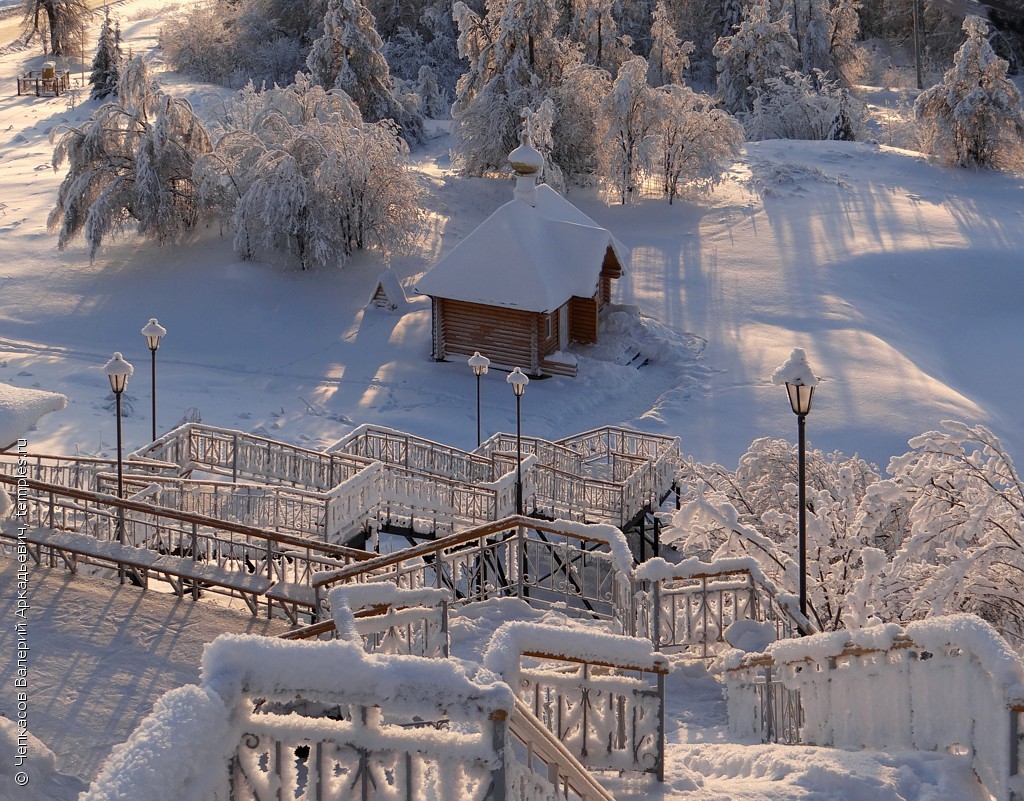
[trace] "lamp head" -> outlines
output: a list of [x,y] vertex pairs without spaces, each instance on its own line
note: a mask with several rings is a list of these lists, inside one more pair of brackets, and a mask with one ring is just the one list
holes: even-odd
[[521,397],[524,393],[530,379],[517,367],[506,377],[506,382],[512,385],[514,392],[517,397]]
[[146,339],[149,349],[155,352],[158,348],[162,337],[167,333],[166,329],[159,324],[156,318],[150,318],[149,322],[140,330]]
[[468,364],[472,369],[474,374],[478,377],[487,373],[490,360],[486,357],[482,355],[477,351],[468,360]]
[[125,360],[120,352],[115,352],[112,358],[108,361],[104,367],[104,371],[108,378],[112,391],[117,395],[121,394],[125,389],[129,378],[133,373],[133,366]]

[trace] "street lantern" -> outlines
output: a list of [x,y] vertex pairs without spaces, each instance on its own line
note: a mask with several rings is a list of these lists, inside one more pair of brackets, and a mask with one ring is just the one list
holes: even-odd
[[801,614],[807,619],[806,552],[807,548],[806,535],[806,417],[811,408],[811,403],[817,379],[809,368],[804,350],[795,347],[788,361],[773,373],[772,380],[777,384],[785,384],[791,408],[798,420],[798,538],[799,560],[799,601]]
[[155,441],[157,437],[156,406],[156,352],[159,347],[161,339],[167,333],[166,329],[159,324],[156,318],[150,318],[149,322],[140,331],[146,339],[147,345],[151,352],[151,372],[152,378],[151,383],[152,405],[152,440]]
[[[122,412],[121,397],[126,388],[128,380],[133,373],[133,366],[123,358],[121,352],[115,352],[112,357],[103,368],[115,397],[116,420],[117,458],[117,495],[119,499],[123,499],[123,472],[122,429],[121,424]],[[124,511],[122,507],[118,507],[117,539],[119,543],[124,544]],[[124,567],[119,564],[119,579],[124,582]]]
[[481,376],[487,374],[490,361],[488,358],[482,355],[477,350],[468,360],[468,364],[476,377],[477,426],[477,447],[481,446],[481,405],[480,382]]
[[523,492],[521,468],[522,457],[521,436],[521,399],[529,382],[529,378],[517,366],[507,377],[506,382],[511,384],[516,398],[516,426],[517,448],[517,473],[516,496],[516,510],[518,515],[523,515]]

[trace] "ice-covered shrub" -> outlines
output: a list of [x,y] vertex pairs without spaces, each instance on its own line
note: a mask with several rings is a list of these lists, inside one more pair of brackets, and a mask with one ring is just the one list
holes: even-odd
[[752,110],[744,117],[744,125],[748,139],[756,141],[767,139],[835,140],[856,140],[863,128],[863,111],[860,103],[835,81],[828,80],[822,72],[816,70],[806,75],[794,70],[766,80],[766,88],[756,91]]

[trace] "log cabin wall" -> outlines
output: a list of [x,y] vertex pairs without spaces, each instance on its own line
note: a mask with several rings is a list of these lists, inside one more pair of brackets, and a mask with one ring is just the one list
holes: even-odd
[[538,351],[541,359],[550,354],[559,350],[559,314],[557,310],[550,314],[536,314],[536,320],[538,340]]
[[569,302],[569,324],[570,328],[569,337],[571,342],[586,344],[591,344],[596,342],[598,338],[598,297],[596,293],[593,298],[572,297]]
[[[536,372],[542,355],[540,335],[543,331],[543,315],[510,309],[438,298],[434,300],[435,328],[439,332],[442,346],[439,350],[435,336],[434,359],[442,359],[451,354],[471,355],[477,350],[497,364],[522,367],[526,372]],[[557,350],[557,329],[555,329],[555,345]]]

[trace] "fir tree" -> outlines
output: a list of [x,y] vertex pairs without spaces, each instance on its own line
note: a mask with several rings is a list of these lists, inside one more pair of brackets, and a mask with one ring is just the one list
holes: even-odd
[[648,82],[653,87],[682,82],[682,72],[689,67],[689,55],[695,50],[692,43],[681,43],[673,25],[671,17],[664,0],[659,0],[652,14],[651,35],[652,41],[649,59]]
[[713,51],[718,60],[718,92],[725,108],[734,113],[749,111],[759,90],[767,90],[769,79],[778,75],[781,71],[795,66],[799,56],[796,43],[789,29],[788,17],[775,21],[769,20],[769,0],[755,0],[744,10],[744,18],[734,35],[720,38]]
[[314,81],[326,89],[336,88],[346,92],[355,102],[367,123],[391,119],[400,127],[403,138],[412,143],[424,141],[423,121],[416,109],[407,107],[396,94],[388,65],[383,55],[383,42],[376,30],[373,16],[360,0],[330,0],[324,20],[323,35],[314,42],[306,62]]
[[915,109],[917,118],[931,144],[931,152],[949,163],[959,166],[1002,167],[1008,165],[1024,138],[1024,116],[1021,109],[1021,94],[1007,76],[1007,62],[996,56],[989,42],[986,22],[976,16],[968,16],[962,25],[968,37],[955,56],[953,67],[945,73],[942,83],[925,90],[917,99]]
[[112,28],[108,9],[105,9],[103,22],[101,26],[97,48],[92,64],[92,70],[89,81],[91,88],[90,99],[102,99],[116,93],[118,84],[123,56],[120,44],[120,30],[119,25]]

